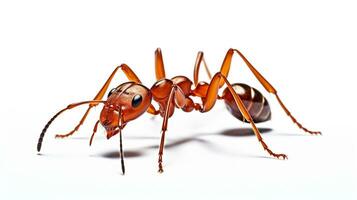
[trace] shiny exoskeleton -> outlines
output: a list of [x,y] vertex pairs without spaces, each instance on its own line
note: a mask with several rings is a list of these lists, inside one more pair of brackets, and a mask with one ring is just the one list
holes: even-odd
[[[256,89],[245,84],[241,83],[231,84],[234,90],[242,100],[244,104],[252,118],[255,123],[265,122],[271,119],[271,112],[269,104],[266,98]],[[242,114],[237,106],[234,101],[233,97],[227,88],[223,92],[222,97],[226,104],[227,109],[229,110],[231,114],[241,121],[247,122],[244,118]]]
[[[157,82],[152,86],[151,91],[154,99],[159,105],[160,116],[164,116],[165,109],[167,105],[167,98],[163,98],[169,96],[172,85],[175,84],[181,89],[185,97],[185,104],[181,109],[185,112],[189,112],[200,109],[199,105],[196,105],[190,97],[191,96],[197,96],[203,98],[205,98],[209,84],[203,81],[198,83],[199,87],[195,88],[195,90],[191,89],[193,84],[191,80],[184,76],[177,76],[171,79],[163,79]],[[263,122],[267,121],[271,119],[271,112],[269,104],[265,97],[256,89],[245,84],[241,83],[236,83],[231,85],[232,86],[237,95],[240,97],[252,118],[255,123]],[[227,108],[232,115],[241,121],[249,123],[245,119],[235,103],[234,99],[228,88],[224,89],[221,99],[222,98],[225,103]],[[169,118],[173,115],[175,106],[174,102],[170,105],[169,112]]]
[[[37,146],[38,153],[41,150],[43,138],[49,126],[59,115],[65,111],[84,104],[88,104],[89,106],[79,123],[74,129],[67,134],[60,135],[56,135],[57,138],[62,138],[70,136],[82,125],[91,109],[99,104],[104,104],[99,120],[95,124],[89,144],[91,145],[99,123],[105,128],[108,139],[118,134],[120,139],[120,151],[122,172],[125,173],[123,149],[122,144],[122,130],[128,122],[137,118],[146,112],[163,117],[161,140],[160,141],[158,165],[159,165],[159,172],[163,172],[162,159],[168,120],[174,113],[175,109],[181,109],[186,112],[198,111],[203,113],[209,111],[215,104],[217,100],[223,100],[231,114],[240,120],[251,124],[253,130],[258,140],[264,149],[273,157],[286,159],[288,157],[284,154],[277,154],[272,151],[263,140],[259,131],[254,123],[265,122],[271,118],[271,111],[267,100],[259,91],[254,88],[242,83],[231,84],[227,78],[231,64],[232,55],[236,52],[240,56],[254,75],[268,92],[274,94],[282,108],[286,113],[298,127],[311,134],[320,134],[320,132],[311,131],[302,126],[290,113],[280,99],[275,89],[251,64],[244,56],[241,52],[235,49],[229,49],[223,62],[220,70],[212,77],[204,58],[203,52],[198,53],[194,69],[193,81],[184,76],[176,76],[170,79],[166,78],[161,49],[155,50],[155,63],[156,81],[150,89],[143,85],[137,76],[128,65],[122,64],[115,69],[92,101],[87,101],[71,104],[54,115],[45,126],[40,135]],[[108,93],[106,102],[102,100],[114,76],[119,69],[122,70],[129,80],[129,82],[125,82],[114,88]],[[203,63],[211,83],[198,81],[200,66]],[[192,98],[193,96],[201,98],[201,102],[194,102]],[[152,104],[153,102],[157,103],[159,107],[158,111]],[[219,96],[219,91],[225,85],[227,86]]]

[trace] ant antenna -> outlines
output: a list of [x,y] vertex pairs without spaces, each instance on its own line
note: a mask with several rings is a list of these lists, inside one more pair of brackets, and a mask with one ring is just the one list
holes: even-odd
[[37,149],[38,152],[40,152],[42,145],[43,139],[47,130],[51,124],[59,115],[65,111],[81,105],[86,104],[92,104],[96,105],[100,103],[106,103],[106,101],[100,101],[95,100],[91,101],[85,101],[68,105],[67,107],[61,110],[52,117],[47,123],[43,129],[38,140]]
[[119,131],[120,145],[120,149],[121,165],[123,176],[125,173],[124,157],[123,149],[122,140],[121,124],[122,122],[121,110],[121,107],[120,106],[118,114],[119,116],[118,125]]

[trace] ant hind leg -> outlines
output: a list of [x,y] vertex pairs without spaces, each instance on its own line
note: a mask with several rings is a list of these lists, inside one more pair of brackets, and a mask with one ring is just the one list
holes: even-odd
[[203,98],[203,104],[200,110],[200,112],[206,112],[210,110],[214,105],[217,99],[219,87],[219,83],[222,79],[223,80],[233,97],[236,104],[246,121],[248,121],[251,125],[254,132],[258,140],[261,144],[264,149],[265,150],[272,156],[278,158],[287,159],[287,156],[284,154],[278,154],[273,152],[267,145],[263,140],[263,139],[250,114],[249,113],[240,97],[236,94],[232,86],[228,81],[224,75],[219,72],[214,75],[214,76],[209,85],[209,87],[205,98]]
[[[275,88],[261,75],[259,71],[255,69],[251,63],[248,60],[239,50],[235,49],[229,49],[224,59],[220,72],[221,72],[223,76],[227,77],[231,66],[231,63],[234,52],[236,52],[242,59],[245,63],[246,65],[256,78],[266,90],[270,93],[274,94],[277,99],[277,100],[282,108],[285,112],[298,127],[304,131],[311,134],[321,134],[321,132],[319,131],[313,131],[309,130],[296,120],[296,119],[285,106],[279,97]],[[225,81],[221,80],[219,86],[220,84],[220,89],[223,85]]]

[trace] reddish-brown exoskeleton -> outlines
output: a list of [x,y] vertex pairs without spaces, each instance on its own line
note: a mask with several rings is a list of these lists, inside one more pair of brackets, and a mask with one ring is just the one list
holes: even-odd
[[[170,79],[166,78],[161,50],[157,49],[155,52],[155,61],[156,77],[157,81],[150,89],[144,86],[134,72],[125,64],[120,65],[115,69],[93,100],[71,104],[53,116],[44,128],[39,138],[37,148],[38,152],[40,152],[44,135],[49,126],[58,115],[65,111],[84,104],[89,104],[88,108],[78,125],[68,134],[60,135],[56,135],[57,138],[63,138],[72,135],[82,125],[91,109],[101,103],[104,105],[100,115],[100,119],[96,122],[90,141],[90,146],[99,123],[105,128],[108,139],[119,133],[120,143],[120,152],[122,169],[123,175],[125,172],[121,131],[128,122],[137,118],[146,112],[155,115],[159,114],[163,117],[162,132],[159,150],[159,155],[158,162],[159,172],[163,172],[162,161],[166,131],[169,118],[173,115],[175,108],[179,108],[186,112],[197,111],[202,112],[208,112],[214,106],[217,99],[223,99],[228,109],[237,119],[250,123],[255,134],[262,147],[272,156],[278,158],[287,159],[287,155],[274,153],[263,140],[260,133],[255,124],[269,120],[271,115],[271,111],[268,103],[264,96],[257,90],[245,84],[239,83],[231,84],[227,79],[231,64],[232,57],[235,52],[240,56],[254,75],[268,92],[274,94],[282,108],[286,113],[298,127],[311,134],[320,134],[320,132],[311,131],[302,126],[292,115],[281,101],[274,88],[252,65],[239,50],[233,49],[229,49],[225,57],[220,71],[219,71],[212,78],[205,61],[203,52],[198,53],[194,69],[194,82],[184,76],[177,76]],[[129,80],[113,89],[109,93],[106,101],[102,100],[114,76],[119,69],[122,70]],[[202,82],[198,82],[199,71],[201,63],[203,63],[210,79],[210,83]],[[202,103],[195,103],[190,96],[201,97]],[[225,85],[227,86],[224,90],[222,96],[218,95],[218,91]],[[152,103],[153,100],[159,104],[159,110],[156,110]]]

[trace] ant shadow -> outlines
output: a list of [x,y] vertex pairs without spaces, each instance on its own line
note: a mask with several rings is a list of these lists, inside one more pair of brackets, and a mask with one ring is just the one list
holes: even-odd
[[[165,145],[165,149],[169,149],[192,142],[198,142],[204,144],[209,144],[209,142],[203,139],[197,138],[184,138],[182,139],[176,140],[172,142],[168,141]],[[124,154],[124,158],[132,158],[144,156],[146,150],[151,149],[158,149],[160,145],[153,145],[151,146],[147,146],[140,149],[132,150],[125,150],[123,154]],[[97,156],[110,159],[116,159],[120,158],[120,152],[117,150],[113,150],[115,151],[109,151],[95,156]],[[150,137],[150,139],[161,139],[158,137]],[[139,137],[135,137],[135,139],[144,139]],[[149,139],[146,136],[145,139]]]
[[[239,137],[254,136],[255,134],[253,130],[254,129],[248,128],[237,128],[235,129],[231,129],[225,130],[219,133],[221,135],[228,136]],[[269,132],[273,131],[272,130],[271,128],[258,128],[259,132],[262,134]]]
[[[207,140],[200,137],[209,136],[213,136],[218,135],[232,137],[243,137],[256,136],[253,130],[249,128],[237,128],[235,129],[230,129],[217,133],[212,133],[196,134],[192,137],[188,137],[176,140],[167,141],[165,145],[165,149],[173,149],[180,146],[190,143],[194,142],[198,143],[207,147],[213,147],[213,144]],[[145,155],[145,151],[149,150],[158,149],[160,145],[152,145],[150,146],[146,146],[140,149],[132,150],[128,150],[124,151],[124,158],[133,158],[143,156]],[[120,154],[118,150],[107,152],[97,155],[97,156],[110,159],[116,159],[120,158]],[[128,137],[131,139],[155,139],[157,140],[161,137],[150,137],[144,136],[142,137]],[[272,131],[272,128],[258,128],[261,134],[264,134]],[[248,157],[265,158],[270,158],[270,157],[251,155]]]
[[[109,151],[111,152],[106,152],[102,154],[98,155],[101,157],[107,158],[114,159],[120,158],[120,152],[118,151]],[[127,150],[129,151],[124,151],[124,157],[126,158],[130,158],[143,156],[143,152],[139,151]]]

